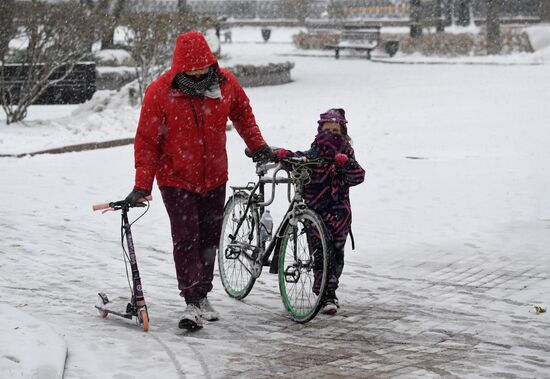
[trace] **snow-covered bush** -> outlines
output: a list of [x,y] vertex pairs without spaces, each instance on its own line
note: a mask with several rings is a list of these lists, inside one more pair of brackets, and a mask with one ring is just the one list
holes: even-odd
[[419,53],[423,55],[432,56],[453,56],[470,55],[473,51],[475,35],[467,33],[453,34],[441,33],[425,34],[420,37],[412,38],[408,35],[392,36],[385,36],[384,39],[399,39],[400,43],[399,52],[406,54]]
[[135,107],[140,103],[137,94],[138,83],[135,79],[134,81],[125,85],[118,90],[109,90],[97,91],[93,96],[91,100],[79,106],[78,111],[80,113],[85,112],[98,113],[106,111],[116,112],[121,109],[127,107]]
[[293,36],[293,41],[296,46],[301,49],[321,49],[328,45],[333,45],[338,43],[339,37],[339,33],[335,31],[327,30],[319,30],[317,31],[311,31],[305,32],[301,31],[297,34]]
[[95,52],[94,56],[97,66],[133,66],[134,62],[130,53],[123,49],[106,49]]
[[[399,40],[400,44],[399,51],[404,54],[412,54],[417,53],[428,56],[460,56],[483,55],[487,55],[487,41],[485,28],[481,27],[479,33],[437,33],[425,34],[420,37],[412,38],[410,36],[401,34],[382,34],[382,47],[385,40]],[[501,40],[502,48],[501,53],[506,54],[518,52],[532,52],[533,50],[530,44],[528,35],[524,31],[513,28],[506,28],[501,31]]]
[[286,62],[282,63],[271,63],[267,65],[256,66],[254,65],[236,65],[228,68],[238,79],[241,84],[246,87],[253,87],[267,85],[274,85],[287,83],[291,81],[290,71],[294,66],[294,62]]

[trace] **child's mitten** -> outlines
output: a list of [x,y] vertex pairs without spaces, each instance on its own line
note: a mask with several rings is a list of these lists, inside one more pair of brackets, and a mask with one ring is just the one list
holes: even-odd
[[279,148],[274,151],[275,155],[277,156],[279,160],[286,158],[289,154],[290,152],[287,150],[283,148]]
[[349,160],[349,158],[346,154],[340,153],[339,153],[335,155],[334,160],[337,165],[341,166],[345,166]]

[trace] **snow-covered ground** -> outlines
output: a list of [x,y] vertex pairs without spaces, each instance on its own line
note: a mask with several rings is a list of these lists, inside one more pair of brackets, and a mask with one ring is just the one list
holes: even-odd
[[[378,63],[350,57],[298,56],[289,41],[294,29],[274,29],[269,43],[263,43],[259,29],[245,28],[233,30],[233,44],[222,44],[223,65],[293,61],[292,84],[247,89],[257,120],[268,143],[290,149],[306,149],[314,136],[317,116],[329,107],[345,107],[357,158],[367,170],[367,182],[352,190],[356,252],[348,248],[340,295],[344,302],[339,314],[345,317],[375,301],[404,309],[415,309],[417,298],[394,297],[392,275],[422,280],[431,274],[417,267],[428,261],[435,267],[465,264],[489,272],[535,269],[537,281],[528,281],[495,310],[476,305],[480,318],[493,320],[493,327],[470,326],[489,339],[514,346],[516,335],[508,328],[510,316],[524,319],[522,336],[533,341],[545,341],[549,324],[548,313],[535,315],[533,305],[548,306],[550,259],[550,148],[550,107],[550,60],[537,60],[535,54],[526,58],[508,57],[516,65],[399,65]],[[0,311],[0,377],[50,377],[58,365],[40,366],[41,361],[30,357],[64,360],[63,342],[68,350],[64,378],[129,377],[222,377],[246,364],[234,358],[240,351],[249,352],[241,336],[253,329],[255,338],[273,342],[314,332],[327,316],[320,316],[302,329],[285,328],[271,334],[269,324],[285,315],[276,293],[276,279],[265,273],[244,303],[232,301],[225,294],[217,277],[210,298],[222,315],[220,322],[207,324],[202,335],[182,337],[176,322],[185,305],[178,294],[172,261],[168,220],[157,189],[150,210],[133,228],[140,269],[151,319],[151,331],[146,334],[122,319],[100,319],[93,308],[98,290],[105,291],[122,309],[129,300],[119,242],[119,215],[91,213],[91,204],[123,198],[133,186],[133,153],[131,145],[106,150],[17,158],[0,158],[2,210],[0,214]],[[129,106],[125,94],[102,92],[82,106],[34,106],[24,123],[5,126],[0,115],[0,154],[29,152],[72,144],[133,137],[140,109]],[[244,144],[234,131],[227,133],[231,184],[241,184],[253,178],[254,167],[243,154]],[[548,358],[541,357],[541,365],[516,364],[517,376],[547,376]],[[33,326],[46,324],[64,339],[51,338],[45,325],[33,336],[42,343],[22,349],[20,328],[29,339]],[[285,201],[281,195],[271,210],[276,220],[283,214]],[[503,362],[487,361],[484,374],[500,372]],[[457,316],[469,310],[452,301],[448,310]],[[373,277],[378,278],[377,287],[363,290]],[[538,355],[522,346],[524,356]],[[12,316],[23,311],[27,317]],[[411,313],[412,321],[422,317]]]

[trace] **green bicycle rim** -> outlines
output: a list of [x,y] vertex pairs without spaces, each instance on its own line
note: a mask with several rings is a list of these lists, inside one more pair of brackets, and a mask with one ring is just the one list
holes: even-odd
[[[288,311],[295,317],[300,320],[309,317],[315,310],[315,306],[307,312],[301,312],[292,305],[288,296],[284,269],[280,269],[284,267],[285,255],[287,254],[280,254],[279,259],[279,268],[278,272],[279,278],[279,283],[281,283],[282,289],[281,293],[283,301]],[[288,243],[288,237],[284,237],[286,238],[281,242],[281,247],[280,251],[285,251]]]

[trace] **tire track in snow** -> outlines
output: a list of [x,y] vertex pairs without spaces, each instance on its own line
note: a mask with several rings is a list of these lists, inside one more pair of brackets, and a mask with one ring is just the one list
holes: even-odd
[[[205,359],[199,351],[189,342],[184,339],[183,340],[183,341],[195,356],[202,369],[204,375],[200,377],[211,379],[212,377],[208,368],[208,366]],[[180,333],[180,336],[186,336],[190,333],[186,333],[182,335]],[[166,345],[166,349],[169,350],[169,349]]]
[[[179,378],[185,379],[186,375],[177,358],[171,349],[158,337],[155,334],[151,333],[151,336],[165,351],[175,367]],[[191,349],[192,350],[195,355],[197,353],[196,352]],[[202,368],[202,364],[201,362],[201,366]]]

